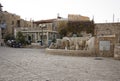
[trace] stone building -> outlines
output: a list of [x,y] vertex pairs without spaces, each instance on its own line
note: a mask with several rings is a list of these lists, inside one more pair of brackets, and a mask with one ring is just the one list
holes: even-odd
[[116,42],[120,43],[120,23],[96,23],[95,26],[95,31],[94,31],[96,36],[100,36],[111,35],[115,35],[116,37]]
[[0,29],[0,43],[1,45],[2,38],[1,31],[1,27]]
[[96,50],[96,54],[99,56],[112,56],[113,58],[114,54],[114,49],[117,43],[120,43],[120,23],[96,23],[95,26],[95,31],[94,29],[95,34],[94,32],[96,39],[95,44]]
[[90,20],[89,17],[80,15],[72,14],[68,14],[68,20],[71,21],[89,21]]
[[32,22],[28,21],[25,20],[20,18],[21,17],[15,14],[10,13],[6,11],[4,11],[0,13],[0,19],[1,17],[0,21],[2,24],[6,24],[5,25],[2,29],[2,37],[4,38],[7,34],[11,34],[14,35],[14,28],[25,27],[31,27],[32,26]]
[[116,39],[115,35],[105,35],[103,36],[99,36],[96,38],[95,45],[95,50],[96,56],[107,57],[113,57],[114,55],[114,47],[116,43]]
[[[56,38],[57,40],[58,31],[57,33],[57,28],[55,24],[55,20],[58,20],[56,19],[48,19],[46,20],[42,20],[34,22],[36,25],[36,26],[40,28],[42,32],[41,32],[40,36],[40,40],[46,41],[45,42],[45,44],[49,44],[50,42],[55,40]],[[43,35],[43,36],[42,37],[42,35]]]
[[15,31],[16,34],[19,30],[20,31],[26,36],[26,40],[29,41],[33,42],[34,43],[38,43],[38,42],[42,44],[40,45],[49,45],[50,43],[50,42],[54,41],[57,37],[58,31],[57,33],[57,29],[54,23],[54,21],[57,19],[46,19],[48,20],[44,20],[36,21],[34,22],[34,26],[30,27],[26,27],[16,28]]
[[[26,27],[16,28],[15,31],[15,35],[16,37],[16,33],[19,31],[23,32],[26,37],[26,40],[29,41],[33,42],[34,43],[41,42],[41,40],[43,44],[48,45],[49,45],[51,41],[53,41],[58,38],[60,38],[60,35],[58,34],[59,30],[63,29],[67,27],[68,27],[68,22],[72,21],[71,20],[75,22],[82,22],[83,19],[84,22],[88,21],[86,22],[91,22],[88,17],[85,17],[77,15],[69,15],[68,18],[56,17],[58,18],[53,19],[49,19],[37,21],[33,22],[35,23],[30,27]],[[77,16],[77,21],[76,19]],[[69,18],[70,17],[72,18]]]
[[23,19],[22,20],[20,16],[6,11],[2,11],[2,6],[0,6],[0,21],[2,36],[2,38],[6,38],[4,37],[9,34],[14,35],[14,30],[15,28],[24,27],[31,27],[32,26],[32,22],[31,21],[27,21]]
[[10,13],[6,11],[4,11],[0,13],[0,19],[1,17],[0,21],[1,19],[1,24],[5,25],[6,26],[2,27],[2,35],[3,39],[7,34],[14,34],[14,29],[17,25],[17,20],[21,19],[20,18],[20,16]]

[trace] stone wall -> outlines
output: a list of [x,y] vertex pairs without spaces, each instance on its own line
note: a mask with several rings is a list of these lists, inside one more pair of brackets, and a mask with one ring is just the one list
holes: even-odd
[[115,59],[119,59],[120,61],[120,44],[118,45],[116,45],[114,49],[114,57]]
[[52,49],[46,48],[46,53],[56,55],[61,55],[74,56],[87,56],[85,57],[90,56],[96,56],[95,53],[91,52],[93,51],[87,50],[70,50],[56,49]]
[[106,57],[113,57],[114,55],[114,46],[116,42],[115,43],[116,38],[115,35],[111,35],[107,36],[102,36],[96,37],[95,42],[95,50],[96,48],[95,52],[97,56]]
[[119,42],[120,44],[120,23],[96,23],[95,26],[95,30],[94,31],[96,36],[100,36],[109,35],[116,35],[116,39],[117,37],[116,42]]
[[[116,42],[117,43],[120,43],[120,23],[97,23],[96,25],[95,23],[95,28],[94,33],[96,37],[95,46],[96,44],[95,48],[96,46],[96,51],[95,51],[98,56],[107,56],[114,57],[114,51],[118,50],[117,49],[115,46]],[[106,51],[106,49],[102,49],[101,51],[100,46],[101,43],[105,44],[104,43],[106,44],[104,45],[108,44],[109,45],[110,43],[110,47],[108,51],[108,47]],[[115,50],[114,48],[115,47]]]
[[3,36],[3,37],[8,34],[10,34],[14,33],[14,26],[15,28],[17,24],[17,20],[21,19],[19,18],[21,17],[15,14],[10,13],[6,11],[2,11],[4,12],[1,12],[0,16],[2,16],[0,20],[2,21],[0,22],[6,24],[6,28],[5,28],[3,32],[2,30]]
[[3,35],[3,39],[7,34],[14,34],[14,29],[18,27],[31,27],[32,26],[32,22],[31,21],[27,21],[23,19],[20,18],[20,16],[12,13],[6,12],[8,11],[4,11],[0,13],[0,23],[2,23],[6,24],[6,26],[4,30],[2,30]]
[[1,38],[2,40],[1,31],[1,27],[0,30],[0,45],[1,43]]

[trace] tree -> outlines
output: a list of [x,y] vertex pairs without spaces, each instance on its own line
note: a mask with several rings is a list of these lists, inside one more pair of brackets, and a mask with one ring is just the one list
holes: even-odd
[[60,35],[60,39],[61,38],[67,35],[67,25],[68,21],[58,21],[58,31]]
[[94,22],[92,21],[59,21],[58,24],[58,31],[61,37],[67,36],[71,36],[76,35],[79,37],[82,37],[82,32],[91,33],[93,36],[94,34]]
[[21,43],[24,44],[25,44],[25,37],[22,32],[18,32],[16,36],[16,41]]
[[4,37],[5,40],[3,41],[7,42],[9,40],[14,40],[14,38],[15,40],[14,35],[10,34],[5,35],[5,39]]
[[81,36],[81,32],[92,33],[90,34],[94,35],[94,22],[92,21],[69,21],[68,24],[68,29],[67,27],[68,32],[73,32],[73,34],[77,34],[77,36]]

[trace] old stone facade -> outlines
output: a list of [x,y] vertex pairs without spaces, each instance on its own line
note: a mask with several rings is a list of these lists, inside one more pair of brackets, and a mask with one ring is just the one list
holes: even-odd
[[[57,34],[58,34],[56,26],[54,24],[54,20],[56,19],[47,19],[49,20],[44,20],[36,21],[34,22],[34,26],[30,27],[26,27],[18,28],[15,29],[15,33],[18,33],[16,32],[20,31],[26,36],[26,40],[29,41],[31,41],[33,43],[40,43],[42,45],[43,44],[44,45],[49,45],[50,43],[51,42],[55,40],[56,38],[57,40]],[[42,41],[42,44],[41,43]]]
[[[2,35],[2,39],[3,38],[7,35],[10,34],[14,35],[14,28],[21,27],[31,27],[32,26],[32,22],[31,21],[27,21],[23,19],[20,18],[20,16],[9,12],[5,11],[0,11],[0,23]],[[0,7],[1,9],[2,10],[2,7]]]
[[94,32],[96,33],[94,33],[96,37],[96,43],[95,41],[96,48],[96,52],[97,56],[109,56],[113,57],[114,55],[114,53],[115,49],[114,49],[116,44],[119,43],[120,43],[120,23],[96,23],[95,26]]
[[96,36],[100,36],[109,35],[116,35],[116,39],[117,37],[116,42],[120,43],[120,23],[97,23],[99,24],[95,24],[95,31],[94,31]]
[[0,29],[0,45],[1,43],[2,36],[1,33],[1,27]]
[[118,45],[115,45],[114,54],[114,58],[120,60],[120,44],[116,44]]
[[71,21],[90,21],[89,17],[85,16],[78,15],[74,14],[69,14],[68,16],[68,20]]
[[5,35],[8,34],[13,34],[14,33],[14,29],[17,25],[17,20],[21,19],[20,18],[20,16],[10,13],[6,12],[8,11],[4,11],[0,13],[0,19],[1,17],[0,22],[1,24],[5,24],[5,25],[2,29],[2,33],[3,39]]
[[95,44],[95,50],[96,56],[107,57],[113,57],[114,55],[114,47],[116,43],[115,39],[116,41],[116,39],[115,35],[107,35],[105,36],[100,36],[96,37]]
[[28,21],[25,20],[20,18],[21,17],[15,14],[10,13],[6,11],[4,11],[0,13],[0,22],[1,24],[5,24],[5,26],[6,27],[2,28],[2,37],[4,38],[7,34],[11,34],[14,35],[14,28],[23,27],[31,27],[32,26],[32,22]]
[[59,33],[58,35],[59,29],[66,28],[64,27],[68,26],[68,22],[70,18],[71,21],[71,19],[76,20],[76,16],[77,18],[77,22],[78,20],[81,21],[79,20],[83,21],[84,20],[89,21],[89,18],[88,17],[84,17],[79,15],[68,15],[68,18],[63,18],[61,17],[53,19],[49,19],[37,21],[33,22],[35,23],[30,27],[31,26],[27,27],[24,27],[24,26],[21,28],[16,28],[15,31],[15,36],[18,31],[19,31],[23,32],[26,37],[26,39],[31,41],[32,42],[36,43],[40,41],[42,41],[44,44],[49,45],[50,43],[51,42],[58,38],[59,38]]

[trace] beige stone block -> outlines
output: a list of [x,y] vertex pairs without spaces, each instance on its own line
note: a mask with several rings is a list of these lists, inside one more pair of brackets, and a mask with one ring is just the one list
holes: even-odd
[[120,61],[120,46],[115,46],[114,54],[114,58],[117,59],[119,59]]

